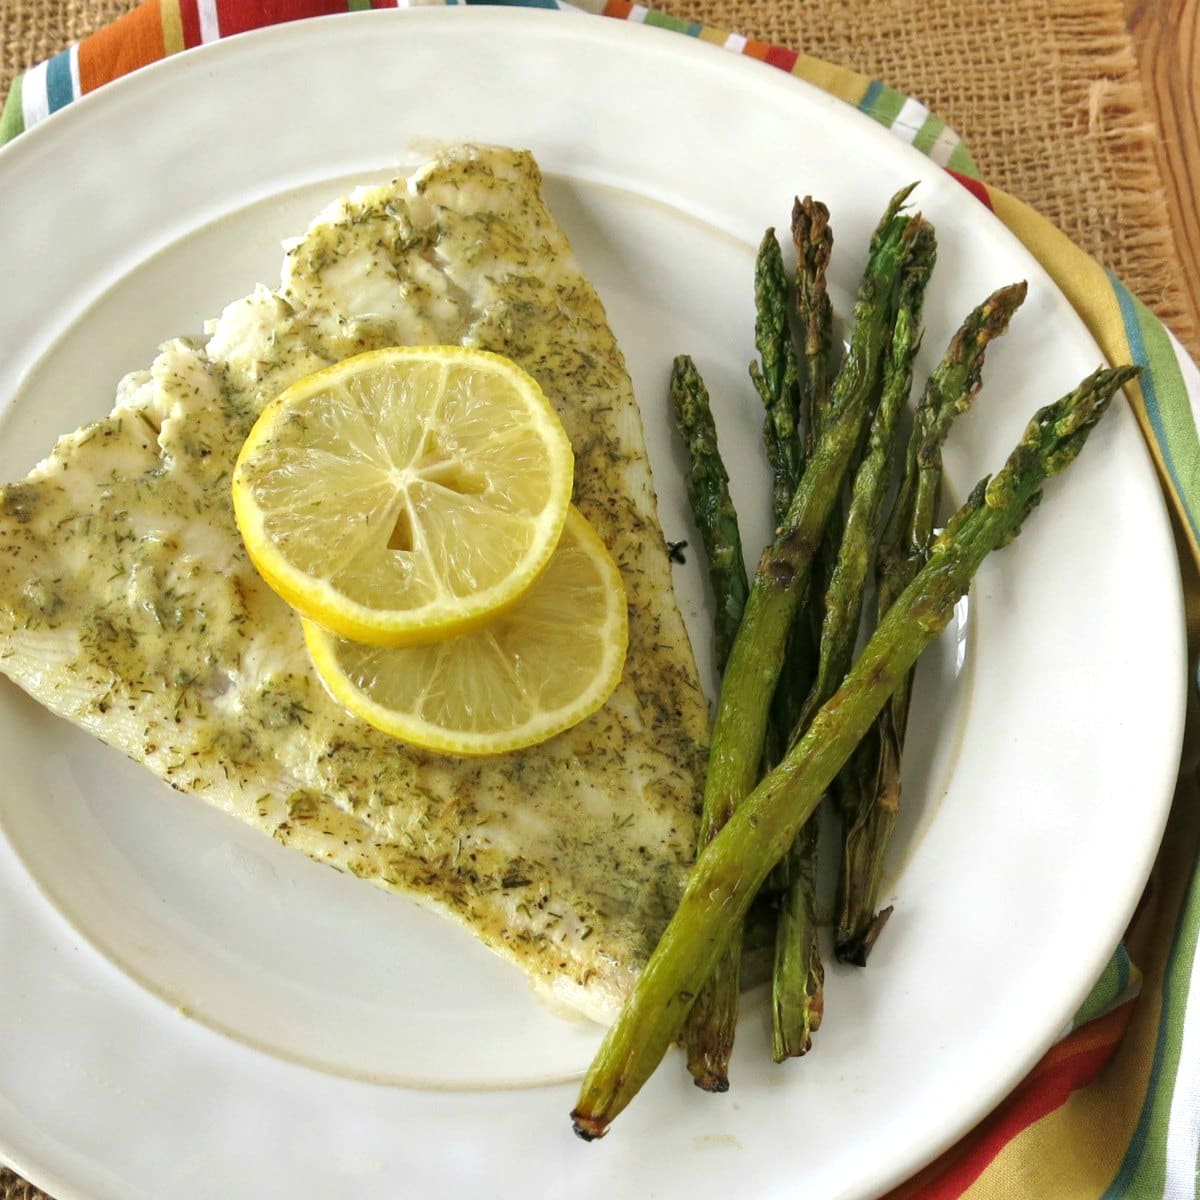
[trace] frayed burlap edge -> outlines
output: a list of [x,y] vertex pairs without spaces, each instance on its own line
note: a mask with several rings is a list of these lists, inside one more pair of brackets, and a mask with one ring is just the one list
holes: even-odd
[[[1062,52],[1091,67],[1094,76],[1087,88],[1087,135],[1104,144],[1118,189],[1133,216],[1119,231],[1119,251],[1107,249],[1098,255],[1176,334],[1194,357],[1200,358],[1200,317],[1188,302],[1171,227],[1167,199],[1156,151],[1161,134],[1147,111],[1145,94],[1130,39],[1122,26],[1105,37],[1086,38],[1082,33]],[[1075,65],[1064,63],[1064,72]]]

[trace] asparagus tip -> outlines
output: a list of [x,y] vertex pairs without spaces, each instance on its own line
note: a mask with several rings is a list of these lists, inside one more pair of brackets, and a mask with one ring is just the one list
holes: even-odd
[[1134,364],[1125,364],[1116,368],[1111,369],[1114,382],[1113,388],[1114,392],[1135,379],[1142,373],[1142,366]]
[[802,200],[797,196],[794,200],[791,219],[791,229],[793,240],[798,250],[802,250],[806,245],[819,255],[823,265],[827,264],[832,240],[829,230],[830,214],[828,207],[820,201],[815,201],[810,194]]
[[889,208],[893,208],[899,210],[918,185],[919,181],[914,181],[896,191],[889,204]]
[[[1028,290],[1027,281],[1022,280],[997,289],[968,318],[953,344],[960,354],[966,341],[973,339],[981,351],[995,338],[1005,333],[1013,317],[1026,298]],[[977,329],[971,330],[971,323],[978,321]]]
[[995,292],[993,298],[1001,298],[1003,302],[1011,303],[1013,308],[1019,306],[1027,296],[1028,290],[1028,284],[1026,280],[1021,280],[1012,284],[1006,285]]

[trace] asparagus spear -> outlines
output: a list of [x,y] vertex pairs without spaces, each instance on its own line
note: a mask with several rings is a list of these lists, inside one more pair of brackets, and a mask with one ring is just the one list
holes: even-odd
[[[826,288],[826,272],[832,252],[832,235],[826,206],[808,197],[794,200],[790,229],[797,256],[795,300],[797,322],[802,336],[804,368],[797,407],[801,465],[814,450],[817,426],[824,422],[830,408],[832,311]],[[811,685],[815,661],[816,622],[803,612],[790,632],[783,669],[774,695],[763,760],[766,769],[774,766],[783,755],[792,728]],[[832,527],[838,522],[830,517],[812,567],[815,580],[823,579],[822,559],[831,559],[838,540]],[[779,879],[771,886],[780,893],[787,888],[787,862],[780,864]]]
[[[750,375],[764,406],[764,439],[771,468],[773,519],[777,525],[784,521],[802,470],[802,447],[796,406],[797,364],[787,319],[788,287],[780,247],[773,228],[767,230],[760,245],[755,266],[756,342],[760,362],[750,364]],[[736,1031],[737,1005],[710,988],[698,1002],[693,1015],[688,1042],[688,1069],[701,1087],[720,1091],[727,1087],[726,1070]]]
[[[832,308],[826,285],[826,273],[831,256],[833,240],[826,206],[807,197],[793,205],[791,230],[798,261],[796,295],[798,322],[802,331],[806,370],[801,415],[807,427],[807,452],[811,455],[818,433],[829,413],[832,363]],[[820,583],[821,596],[840,540],[838,505],[827,525],[814,561],[814,576]],[[809,624],[814,645],[820,634],[819,605],[810,605]],[[795,698],[787,729],[789,733],[808,687]]]
[[[813,553],[864,425],[899,270],[911,249],[910,220],[899,213],[911,186],[893,197],[871,241],[867,270],[855,306],[856,323],[849,352],[832,390],[830,412],[785,518],[761,558],[726,666],[712,736],[699,839],[701,849],[709,842],[757,780],[772,695],[778,681],[784,649],[798,607],[806,596]],[[709,986],[687,1031],[689,1067],[698,1086],[713,1091],[726,1091],[728,1058],[736,1018],[740,946],[735,940]]]
[[[826,594],[816,676],[795,727],[794,738],[801,736],[814,716],[839,686],[851,665],[860,622],[864,587],[891,480],[890,464],[899,416],[907,404],[912,382],[913,361],[920,343],[922,298],[936,259],[936,241],[932,227],[922,223],[913,242],[913,252],[902,273],[895,325],[885,361],[883,395],[870,427],[866,452],[856,472],[843,533]],[[773,1055],[776,1062],[806,1053],[823,1011],[823,979],[816,942],[812,895],[815,866],[816,822],[809,822],[788,854],[791,884],[780,911],[773,982]]]
[[718,671],[723,669],[741,618],[749,588],[736,512],[728,491],[728,475],[720,455],[707,389],[692,359],[685,355],[675,358],[669,387],[677,425],[687,453],[686,488],[695,522],[704,545],[715,604],[714,630]]
[[679,906],[586,1075],[572,1117],[576,1134],[588,1140],[600,1137],[647,1080],[678,1033],[699,990],[723,953],[735,942],[745,915],[768,870],[784,853],[814,809],[824,791],[925,648],[940,634],[987,554],[1011,541],[1040,499],[1045,480],[1073,462],[1116,390],[1137,373],[1137,368],[1100,369],[1062,399],[1038,411],[1001,471],[989,481],[985,476],[934,543],[928,559],[885,616],[839,690],[817,714],[807,732],[778,766],[746,797],[698,859]]
[[802,446],[799,433],[797,405],[797,362],[787,318],[787,281],[780,247],[773,228],[766,230],[759,248],[755,270],[756,325],[755,336],[760,362],[750,364],[750,375],[763,403],[766,415],[764,433],[773,480],[772,492],[774,520],[777,525],[784,521],[802,469]]
[[936,259],[936,241],[932,227],[923,222],[914,241],[913,252],[903,271],[895,325],[885,361],[885,383],[881,402],[872,420],[865,454],[854,477],[848,512],[825,603],[817,677],[798,722],[797,733],[802,735],[814,713],[834,692],[851,664],[861,613],[864,587],[891,480],[892,449],[900,414],[906,405],[911,387],[913,364],[921,339],[921,312],[925,290]]
[[1021,282],[998,289],[971,313],[953,337],[939,365],[932,374],[916,411],[903,480],[880,545],[880,582],[888,591],[879,599],[884,609],[907,585],[924,559],[934,525],[941,480],[941,450],[954,416],[966,411],[979,391],[986,349],[992,340],[1004,333],[1027,292],[1027,284]]
[[802,334],[805,365],[805,411],[800,414],[807,429],[808,450],[811,454],[816,432],[825,419],[829,406],[832,330],[832,306],[827,294],[826,275],[833,244],[828,207],[809,196],[802,201],[797,198],[792,210],[791,233],[797,256],[796,308]]
[[[690,356],[678,356],[673,363],[671,393],[678,428],[688,453],[686,483],[691,509],[705,548],[715,605],[714,628],[718,671],[723,672],[741,618],[749,589],[736,513],[728,493],[728,476],[719,452],[706,388]],[[732,1027],[717,1024],[722,1015],[713,1013],[709,1027],[711,1036],[732,1041]],[[773,423],[768,419],[766,429],[770,431]]]
[[[786,855],[775,867],[767,887],[781,895],[772,975],[773,1047],[775,1060],[807,1052],[824,1013],[824,968],[818,943],[816,914],[817,822],[807,823]],[[833,249],[828,209],[810,196],[793,204],[791,230],[797,257],[796,306],[806,368],[801,395],[801,418],[807,431],[806,452],[810,453],[829,411],[832,331],[832,308],[826,289],[826,273]],[[820,634],[819,604],[809,603],[792,625],[783,672],[774,700],[765,764],[770,769],[781,760],[814,678]],[[824,596],[826,579],[839,542],[840,506],[835,503],[813,562],[810,595]]]
[[[797,254],[796,305],[806,365],[796,412],[781,415],[794,418],[788,431],[795,447],[792,479],[777,470],[774,474],[775,521],[783,520],[807,458],[815,443],[815,426],[826,418],[829,406],[832,311],[824,281],[832,246],[828,209],[810,198],[795,198],[790,229]],[[789,930],[789,953],[782,968],[787,974],[786,989],[774,988],[777,1015],[783,997],[785,1012],[797,1008],[803,1013],[806,1050],[810,1042],[807,1033],[819,1025],[822,1011],[824,971],[817,940],[815,913],[815,826],[807,827],[798,838],[792,857],[779,863],[775,889],[782,894],[778,922]],[[782,758],[792,728],[813,680],[815,649],[808,615],[803,612],[790,629],[782,670],[772,702],[763,755],[763,769],[768,770]],[[689,1064],[697,1078],[726,1078],[736,1020],[736,1007],[707,1011],[718,992],[708,988],[702,995],[703,1015],[693,1021],[693,1027],[715,1030],[724,1044],[695,1040],[691,1045],[699,1060]],[[784,313],[787,300],[782,261],[773,235],[765,241],[772,269],[766,287],[757,295],[760,312],[766,303]],[[769,416],[766,429],[770,454],[772,437],[782,441]],[[772,972],[778,977],[781,967],[779,952],[775,948]],[[759,387],[769,414],[772,410],[768,395]],[[773,464],[783,457],[777,449],[770,455]]]
[[[984,357],[989,341],[1003,333],[1026,294],[1026,284],[1019,283],[998,290],[972,312],[952,340],[939,366],[933,372],[916,413],[903,479],[880,545],[877,562],[878,608],[881,616],[907,585],[922,564],[932,538],[941,481],[941,449],[954,416],[967,409],[979,390]],[[839,960],[862,966],[891,910],[875,915],[884,856],[900,802],[900,763],[912,686],[911,675],[885,706],[876,733],[867,739],[838,783],[844,826],[835,948]]]

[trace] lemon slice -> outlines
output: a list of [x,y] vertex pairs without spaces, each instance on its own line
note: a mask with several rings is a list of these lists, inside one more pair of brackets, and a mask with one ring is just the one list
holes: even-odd
[[303,621],[306,642],[317,671],[337,701],[374,727],[405,741],[440,752],[464,755],[494,754],[536,744],[572,726],[602,706],[620,680],[628,642],[626,599],[620,573],[600,538],[577,509],[570,508],[560,542],[544,572],[520,600],[484,628],[434,644],[404,647],[371,646],[342,639],[309,621]]
[[388,348],[354,357],[296,382],[264,409],[239,454],[233,478],[233,510],[248,553],[263,578],[296,610],[339,634],[375,644],[403,645],[455,635],[490,619],[526,591],[547,563],[563,529],[572,485],[573,457],[567,433],[536,382],[514,363],[498,355],[454,346]]

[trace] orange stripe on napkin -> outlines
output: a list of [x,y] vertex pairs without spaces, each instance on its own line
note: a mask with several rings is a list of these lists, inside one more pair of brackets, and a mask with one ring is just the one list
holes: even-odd
[[79,75],[81,92],[85,94],[121,76],[164,57],[164,41],[163,24],[158,0],[150,0],[82,41],[79,50]]

